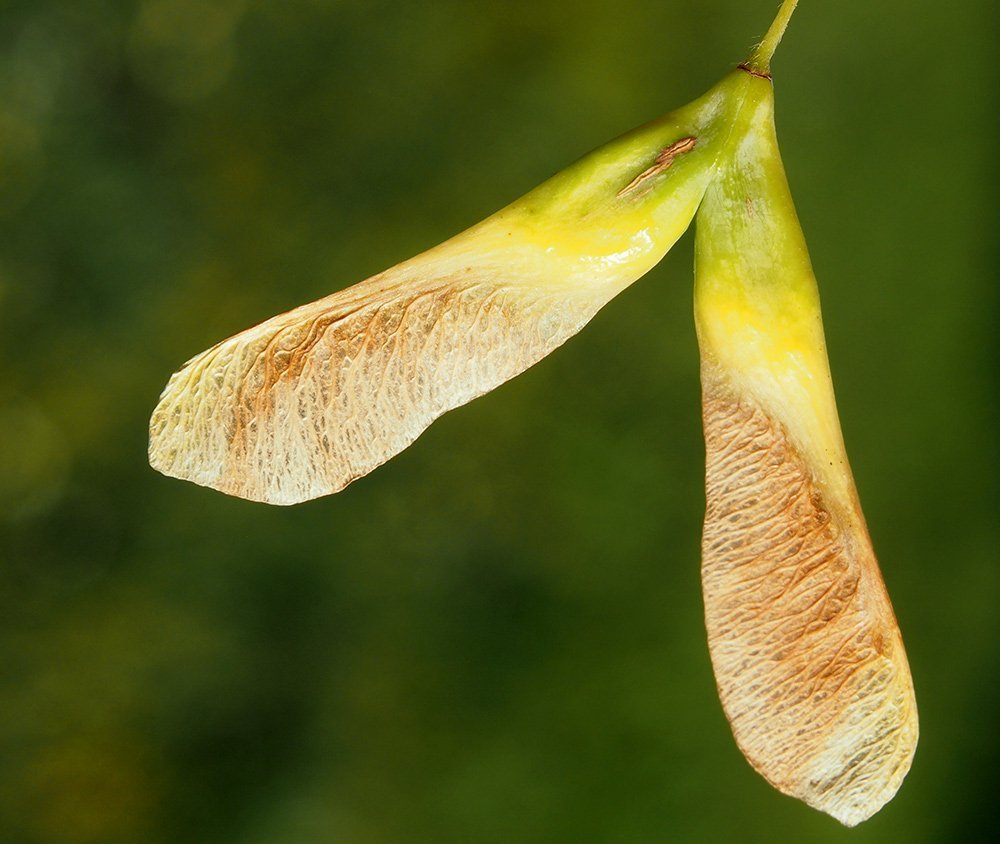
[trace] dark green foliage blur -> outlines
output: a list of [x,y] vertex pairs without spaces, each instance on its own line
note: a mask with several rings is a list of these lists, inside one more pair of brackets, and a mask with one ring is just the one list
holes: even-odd
[[146,466],[146,420],[168,375],[193,354],[254,322],[362,279],[467,227],[607,139],[695,97],[744,56],[767,26],[778,0],[664,0],[380,3],[315,0],[8,0],[0,5],[0,840],[27,844],[395,842],[953,842],[991,839],[998,759],[997,301],[995,4],[895,0],[803,1],[775,58],[779,138],[821,286],[844,431],[870,526],[910,654],[923,732],[913,770],[894,802],[855,832],[773,791],[739,756],[716,698],[702,626],[698,566],[703,464],[689,238],[564,348],[510,384],[437,422],[410,450],[339,495],[289,509],[252,504],[159,476]]

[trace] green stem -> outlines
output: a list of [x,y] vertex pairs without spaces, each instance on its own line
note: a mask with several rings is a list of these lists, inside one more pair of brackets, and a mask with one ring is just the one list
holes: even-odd
[[749,70],[754,73],[766,76],[770,73],[770,61],[783,35],[792,14],[797,6],[798,0],[783,0],[781,7],[763,39],[754,50],[751,56],[744,66]]

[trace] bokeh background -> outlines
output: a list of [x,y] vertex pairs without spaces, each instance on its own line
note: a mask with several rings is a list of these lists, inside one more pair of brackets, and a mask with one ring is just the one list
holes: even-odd
[[767,25],[777,0],[662,0],[392,3],[309,0],[5,0],[0,18],[0,840],[28,844],[220,842],[942,842],[987,840],[996,821],[998,742],[997,313],[995,4],[911,0],[803,2],[775,59],[779,138],[819,278],[843,425],[867,515],[908,647],[920,704],[922,740],[903,790],[879,815],[853,832],[774,791],[741,760],[716,699],[702,626],[697,559],[703,498],[696,347],[691,318],[691,236],[566,346],[526,374],[435,424],[412,449],[339,495],[289,509],[251,504],[156,475],[145,463],[147,418],[168,375],[192,354],[263,318],[359,280],[444,239],[510,201],[592,147],[699,94],[742,58]]

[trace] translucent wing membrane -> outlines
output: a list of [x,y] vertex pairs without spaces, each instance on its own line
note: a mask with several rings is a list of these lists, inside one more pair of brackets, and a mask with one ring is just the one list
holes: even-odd
[[826,498],[813,472],[773,416],[745,398],[739,398],[710,369],[704,373],[707,510],[703,540],[703,585],[709,641],[720,697],[739,746],[753,766],[777,788],[851,825],[866,819],[894,795],[909,768],[917,736],[916,709],[903,645],[866,530]]
[[597,285],[583,291],[522,277],[501,254],[492,261],[479,255],[476,265],[464,265],[451,256],[401,266],[344,291],[276,317],[227,340],[193,359],[170,380],[151,419],[150,462],[160,471],[245,498],[277,504],[291,504],[338,491],[408,446],[436,417],[488,391],[526,369],[577,332],[616,291]]

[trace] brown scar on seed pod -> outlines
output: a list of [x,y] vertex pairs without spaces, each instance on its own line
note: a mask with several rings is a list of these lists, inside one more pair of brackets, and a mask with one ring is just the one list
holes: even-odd
[[617,196],[621,197],[630,192],[649,179],[666,171],[672,164],[676,157],[690,151],[695,147],[697,142],[696,138],[689,136],[676,141],[661,151],[657,156],[653,164],[637,176],[627,185],[618,192]]

